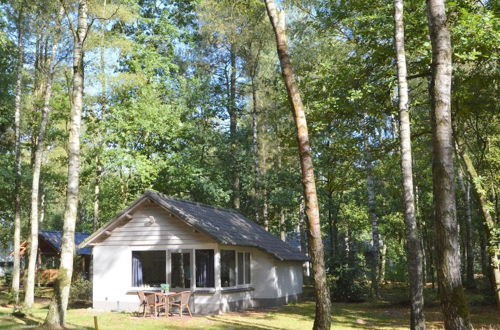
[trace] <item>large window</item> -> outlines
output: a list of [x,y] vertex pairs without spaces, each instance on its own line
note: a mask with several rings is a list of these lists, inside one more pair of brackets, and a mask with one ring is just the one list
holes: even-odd
[[132,286],[137,287],[159,287],[161,283],[166,283],[166,251],[132,251]]
[[235,258],[235,250],[221,250],[221,287],[231,287],[236,285],[236,280],[235,275],[236,271]]
[[251,279],[250,276],[250,253],[246,252],[238,252],[237,255],[238,265],[237,269],[238,275],[238,285],[246,284],[250,284]]
[[191,253],[183,251],[181,252],[173,252],[170,254],[171,278],[171,288],[191,288]]
[[214,250],[205,249],[201,250],[196,250],[195,254],[196,272],[196,287],[203,288],[211,288],[215,287],[214,274]]

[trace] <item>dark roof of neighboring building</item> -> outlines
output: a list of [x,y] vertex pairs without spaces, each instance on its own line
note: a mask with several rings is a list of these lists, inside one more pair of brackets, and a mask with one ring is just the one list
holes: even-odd
[[[43,239],[49,243],[59,252],[61,248],[62,232],[53,230],[40,230],[39,235],[43,237]],[[75,246],[77,246],[85,240],[91,234],[87,233],[75,232]],[[91,248],[83,247],[85,248],[79,248],[76,250],[76,254],[83,255],[91,255],[92,253]]]
[[254,247],[259,248],[271,254],[279,260],[288,261],[303,261],[308,260],[308,257],[297,249],[289,245],[270,233],[254,222],[246,218],[237,211],[215,207],[203,204],[171,197],[165,195],[157,192],[148,190],[137,200],[129,207],[123,211],[116,217],[90,236],[87,240],[80,245],[82,247],[86,246],[90,241],[104,233],[113,223],[117,221],[131,209],[146,199],[151,200],[195,228],[208,235],[221,244]]

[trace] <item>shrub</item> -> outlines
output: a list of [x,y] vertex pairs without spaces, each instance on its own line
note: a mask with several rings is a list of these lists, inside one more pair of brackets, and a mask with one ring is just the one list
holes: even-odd
[[80,277],[73,281],[71,285],[70,296],[69,298],[71,302],[78,301],[91,301],[92,299],[92,282],[83,278]]
[[364,296],[368,293],[367,283],[360,274],[360,271],[357,266],[351,267],[345,264],[343,265],[337,265],[327,277],[328,282],[331,292],[331,299],[335,301],[350,302],[359,302],[364,300]]

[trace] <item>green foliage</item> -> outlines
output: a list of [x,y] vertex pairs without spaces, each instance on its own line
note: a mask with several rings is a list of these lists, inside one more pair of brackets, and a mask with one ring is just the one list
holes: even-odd
[[[272,234],[297,232],[301,218],[302,190],[294,124],[278,65],[272,32],[262,1],[196,0],[191,1],[115,0],[104,3],[92,2],[90,13],[93,24],[86,45],[86,71],[81,162],[81,184],[77,231],[93,231],[96,182],[100,182],[98,226],[106,222],[149,187],[173,196],[231,208],[233,167],[239,171],[241,203],[240,213],[263,222],[265,204]],[[330,285],[334,299],[355,300],[363,298],[371,240],[371,225],[368,219],[366,184],[368,152],[372,158],[380,236],[387,249],[385,279],[390,282],[404,282],[408,279],[396,112],[397,93],[394,63],[392,1],[357,1],[296,0],[283,3],[287,11],[287,30],[294,69],[306,109],[313,154]],[[454,68],[452,106],[455,134],[464,144],[479,174],[475,181],[480,183],[489,209],[498,223],[500,168],[500,124],[498,90],[499,19],[497,3],[462,0],[447,3],[452,33]],[[428,78],[431,56],[424,2],[406,1],[405,6],[405,43],[408,61],[416,210],[426,258],[426,280],[435,281],[435,263]],[[42,228],[61,229],[66,190],[68,121],[70,105],[71,57],[72,35],[65,19],[54,83],[42,174],[41,189],[45,201]],[[12,239],[14,171],[13,100],[17,57],[14,14],[18,1],[3,1],[0,12],[0,225],[5,228],[0,243],[7,246]],[[26,236],[31,174],[31,152],[40,119],[43,44],[56,13],[54,3],[24,8],[30,28],[25,31],[26,61],[24,68],[22,112],[23,170],[23,240]],[[478,203],[473,201],[474,216],[472,238],[476,268],[479,272],[479,257],[486,240]],[[237,133],[231,137],[229,126],[231,51],[236,55],[236,93]],[[458,189],[458,217],[463,223],[465,206]],[[253,141],[255,109],[257,141]],[[284,227],[279,223],[282,212],[286,215]],[[348,247],[359,247],[349,258]],[[256,163],[261,177],[257,181]]]
[[69,295],[70,302],[84,301],[88,301],[87,302],[92,300],[92,282],[88,280],[81,277],[78,277],[76,280],[72,281],[70,291],[70,297]]
[[333,272],[327,275],[327,279],[330,289],[330,293],[332,301],[345,302],[359,302],[363,301],[368,293],[368,286],[366,281],[362,277],[362,271],[359,265],[333,264]]

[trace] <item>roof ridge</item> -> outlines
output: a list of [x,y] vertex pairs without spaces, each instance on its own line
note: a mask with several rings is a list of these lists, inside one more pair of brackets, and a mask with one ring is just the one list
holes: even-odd
[[213,206],[199,202],[183,199],[177,197],[169,196],[157,191],[153,190],[146,190],[146,192],[153,193],[160,195],[160,197],[177,201],[184,202],[195,205],[200,206],[206,207],[207,208],[219,210],[227,212],[235,213],[239,213],[238,211],[231,209]]

